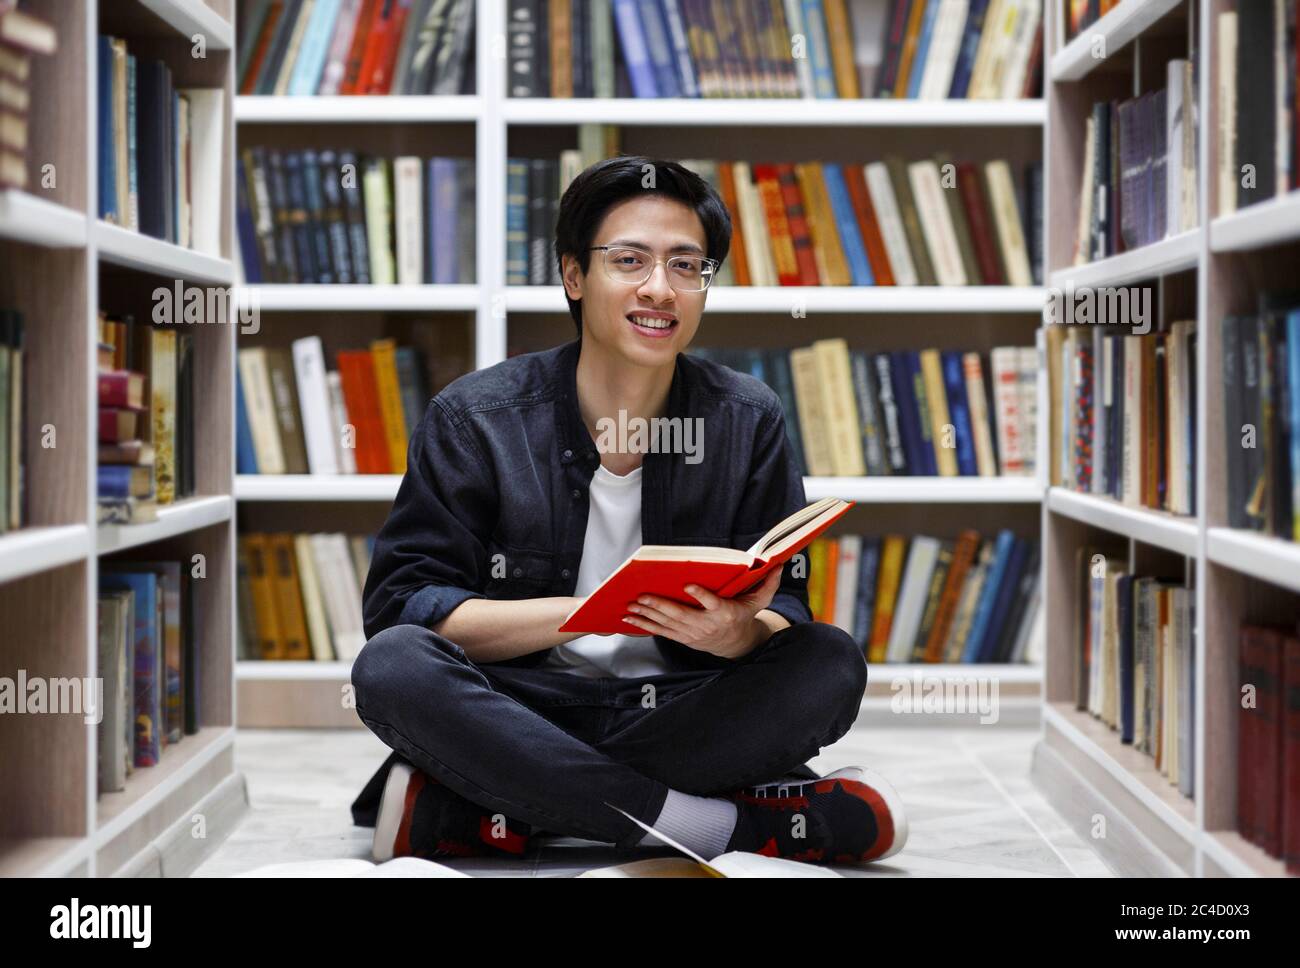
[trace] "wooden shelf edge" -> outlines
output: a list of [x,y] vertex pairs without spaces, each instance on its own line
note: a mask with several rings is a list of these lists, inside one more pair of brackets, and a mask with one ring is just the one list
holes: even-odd
[[[1050,64],[1050,76],[1053,81],[1078,81],[1105,63],[1134,39],[1180,4],[1183,0],[1123,0],[1119,4],[1072,40],[1052,57]],[[1095,57],[1092,49],[1098,37],[1104,38],[1106,58]]]
[[1191,557],[1198,555],[1199,523],[1195,517],[1178,516],[1167,512],[1125,505],[1109,497],[1075,492],[1059,486],[1054,486],[1048,489],[1048,508],[1052,511],[1101,529],[1129,536],[1140,542]]
[[1210,224],[1210,250],[1215,253],[1242,252],[1282,244],[1300,239],[1300,189],[1264,202],[1242,208],[1229,215],[1216,218]]
[[465,122],[479,119],[483,111],[483,99],[475,95],[435,96],[431,95],[403,96],[245,96],[234,98],[234,116],[237,123],[305,123],[316,124],[349,123]]
[[100,260],[119,266],[199,283],[210,283],[228,286],[233,285],[234,271],[232,261],[186,248],[137,232],[96,220],[92,232]]
[[82,248],[88,243],[88,220],[83,213],[17,189],[2,189],[0,193],[0,237],[28,244],[51,248]]
[[0,535],[0,584],[87,559],[91,554],[90,528],[86,525],[72,525],[27,527]]
[[1207,559],[1214,563],[1295,592],[1300,592],[1300,543],[1257,532],[1221,527],[1214,527],[1207,530]]
[[233,511],[233,498],[227,494],[187,498],[159,508],[157,521],[134,524],[104,524],[97,528],[96,540],[97,554],[103,555],[163,540],[229,520]]
[[1195,268],[1198,264],[1203,229],[1195,228],[1148,245],[1093,262],[1052,271],[1050,275],[1051,287],[1060,290],[1104,286],[1114,286],[1154,278]]
[[382,310],[395,311],[477,310],[481,296],[480,288],[473,284],[396,285],[389,286],[368,285],[273,284],[240,286],[237,291],[237,304],[240,308],[255,307],[264,311],[312,311],[329,312]]
[[208,49],[217,50],[231,50],[234,44],[234,26],[201,0],[136,0],[140,5],[148,9],[187,39],[199,33],[204,36]]

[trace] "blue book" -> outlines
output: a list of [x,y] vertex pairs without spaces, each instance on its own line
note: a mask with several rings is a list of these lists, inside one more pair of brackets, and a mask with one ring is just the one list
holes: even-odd
[[919,351],[906,351],[905,356],[907,364],[910,390],[916,406],[919,441],[918,455],[921,463],[916,473],[933,476],[938,474],[934,445],[930,408],[920,364]]
[[431,282],[438,284],[448,284],[457,282],[458,265],[456,248],[458,188],[455,159],[440,157],[430,160],[430,186],[433,202],[440,214],[439,218],[428,226],[428,233],[431,237],[433,252]]
[[978,476],[977,462],[973,444],[973,433],[967,396],[961,351],[941,351],[941,362],[949,414],[956,436],[956,455],[959,473],[963,476]]
[[888,354],[890,362],[890,382],[895,405],[898,413],[899,431],[906,460],[906,474],[913,476],[926,474],[924,458],[921,452],[922,444],[920,434],[918,409],[905,351],[893,351]]
[[841,164],[825,162],[822,166],[823,176],[839,236],[851,273],[852,283],[856,286],[874,286],[874,280],[863,241],[844,177]]
[[655,98],[660,96],[657,81],[657,76],[647,44],[647,39],[638,10],[638,0],[613,0],[614,19],[624,60],[634,96],[638,98]]
[[1132,743],[1134,736],[1134,652],[1132,614],[1132,575],[1125,573],[1118,576],[1116,582],[1116,615],[1118,630],[1118,644],[1120,679],[1120,730],[1122,743]]
[[158,624],[158,576],[152,572],[116,570],[112,564],[102,563],[99,581],[101,590],[131,590],[134,594],[135,615],[133,647],[134,651],[132,701],[134,728],[134,766],[139,767],[157,766],[161,753],[162,705],[160,635]]
[[237,155],[235,159],[236,224],[239,247],[246,283],[252,285],[262,283],[262,270],[255,228],[248,200],[246,174],[242,159]]
[[1292,541],[1300,541],[1300,308],[1289,311],[1286,320],[1286,342],[1289,408],[1289,433],[1292,497],[1292,521],[1288,530]]
[[1021,584],[1021,579],[1029,556],[1030,546],[1028,541],[1016,538],[995,596],[977,653],[979,662],[994,662],[997,657],[996,647]]
[[801,5],[806,37],[806,55],[812,67],[815,98],[833,99],[838,97],[823,8],[821,0],[802,0]]
[[292,96],[306,96],[316,94],[325,63],[336,20],[340,10],[341,0],[316,0],[301,41],[301,47],[287,86],[287,93]]
[[507,285],[526,285],[529,281],[528,234],[528,160],[512,158],[507,160],[507,184],[506,215],[507,229],[506,244],[507,266]]
[[865,651],[869,641],[874,614],[875,596],[880,556],[881,543],[879,538],[864,535],[860,555],[859,584],[855,606],[853,636],[858,645]]
[[675,98],[681,95],[677,69],[662,7],[653,0],[637,4],[641,26],[653,71],[659,96],[666,98]]
[[924,14],[910,71],[907,96],[914,99],[919,98],[922,78],[939,8],[943,0],[928,0]]
[[136,465],[101,464],[96,467],[97,475],[97,496],[103,498],[124,498],[132,496],[131,491],[131,485]]
[[116,159],[113,120],[113,51],[110,37],[101,34],[98,39],[97,90],[98,142],[97,152],[98,164],[99,218],[109,220],[120,221],[120,210],[116,196]]
[[784,414],[784,424],[791,455],[802,473],[806,473],[806,467],[799,428],[797,404],[794,389],[788,351],[781,349],[768,351],[766,369],[770,376],[772,389],[776,392],[781,401]]
[[966,663],[977,663],[980,658],[979,650],[984,638],[999,591],[1002,585],[1008,562],[1015,544],[1015,537],[1009,529],[1002,529],[997,536],[992,561],[977,602],[972,623],[963,646],[962,661]]
[[966,23],[949,93],[949,98],[966,98],[970,80],[983,29],[985,16],[990,0],[970,0]]
[[660,0],[663,20],[670,42],[680,90],[683,97],[696,98],[701,96],[688,43],[687,30],[682,12],[683,0]]
[[236,407],[236,474],[259,474],[255,450],[251,434],[251,428],[239,373],[239,367],[235,365],[236,387],[235,397]]

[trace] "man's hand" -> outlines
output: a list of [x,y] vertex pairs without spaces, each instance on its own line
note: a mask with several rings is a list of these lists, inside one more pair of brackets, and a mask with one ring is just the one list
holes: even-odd
[[773,569],[761,584],[747,594],[731,599],[724,599],[696,585],[686,585],[684,591],[700,602],[700,608],[687,605],[656,595],[642,595],[628,609],[635,614],[623,617],[629,624],[688,646],[720,657],[734,659],[746,654],[769,637],[774,627],[756,616],[770,604],[780,583],[782,568]]

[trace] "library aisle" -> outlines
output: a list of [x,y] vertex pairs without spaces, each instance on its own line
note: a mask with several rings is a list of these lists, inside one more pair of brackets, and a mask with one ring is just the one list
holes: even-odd
[[[871,898],[873,915],[928,911],[981,932],[1013,911],[1054,924],[1078,918],[1081,945],[1141,928],[1178,940],[1264,937],[1300,862],[1300,0],[0,0],[0,883],[30,882],[37,926],[54,941],[149,929],[108,918],[115,897],[157,907],[158,948],[200,925],[197,898],[293,923],[338,905],[394,923],[391,897],[313,882],[399,877],[691,878],[927,878],[935,896]],[[1181,884],[1224,878],[1209,910]]]

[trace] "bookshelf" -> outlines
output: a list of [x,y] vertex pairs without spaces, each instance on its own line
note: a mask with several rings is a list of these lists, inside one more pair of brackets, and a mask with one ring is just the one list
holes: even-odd
[[[20,310],[28,322],[25,423],[27,512],[23,527],[0,535],[0,611],[7,625],[0,651],[6,677],[87,678],[98,675],[96,601],[100,563],[109,555],[183,558],[204,554],[207,577],[194,583],[195,627],[199,642],[200,730],[165,749],[158,765],[132,772],[123,791],[97,796],[97,726],[80,714],[4,716],[0,731],[0,875],[182,875],[196,867],[203,849],[230,830],[247,801],[234,766],[233,599],[233,328],[222,320],[198,327],[194,345],[205,374],[196,383],[197,496],[162,508],[156,523],[96,527],[96,314],[105,300],[139,313],[155,286],[178,279],[194,285],[229,285],[233,278],[230,212],[223,217],[221,257],[203,255],[105,224],[97,218],[96,37],[103,32],[126,38],[134,51],[167,62],[180,84],[224,90],[226,140],[231,142],[232,0],[27,0],[23,7],[56,27],[58,52],[32,61],[29,157],[28,191],[0,190],[0,303]],[[229,164],[220,187],[224,205],[233,210]],[[195,839],[190,822],[195,813],[205,816],[206,835]],[[37,446],[47,425],[56,431],[53,447]],[[190,56],[195,35],[203,35],[205,57]]]
[[[512,351],[538,349],[572,338],[573,327],[559,286],[505,286],[506,157],[547,157],[576,143],[576,125],[601,122],[621,126],[624,150],[670,157],[873,160],[891,150],[913,159],[947,150],[959,159],[1028,161],[1040,158],[1046,109],[1043,100],[586,99],[510,98],[505,89],[504,62],[490,45],[506,28],[507,0],[477,3],[477,71],[474,95],[333,97],[239,96],[234,108],[238,144],[319,148],[367,144],[379,153],[451,154],[475,158],[478,274],[474,285],[372,286],[260,285],[240,290],[243,303],[256,302],[263,314],[260,334],[239,337],[239,345],[286,346],[295,337],[319,332],[328,352],[334,346],[359,345],[374,335],[403,335],[432,318],[451,348],[474,368],[492,366]],[[975,348],[1032,343],[1044,299],[1042,287],[730,287],[711,289],[703,330],[713,345],[802,345],[819,336],[846,336],[854,346]],[[845,530],[868,532],[877,516],[910,533],[956,530],[976,517],[982,533],[1005,526],[1036,535],[1044,488],[1035,478],[814,478],[804,479],[809,500],[832,494],[860,502]],[[240,530],[325,530],[354,532],[379,527],[401,479],[394,475],[237,475],[233,490]],[[237,661],[238,723],[242,726],[358,726],[359,721],[339,700],[349,678],[348,662]],[[1038,697],[1042,670],[1034,666],[982,666],[978,671],[998,677],[1005,695]],[[867,696],[887,697],[888,676],[910,674],[911,666],[873,666]],[[972,666],[927,666],[931,675],[969,676]],[[795,305],[807,312],[796,335],[788,325]]]
[[[1257,532],[1227,528],[1226,465],[1235,455],[1225,452],[1222,321],[1226,313],[1252,311],[1257,290],[1289,288],[1300,256],[1300,193],[1294,192],[1217,218],[1218,100],[1217,15],[1233,7],[1225,0],[1120,0],[1114,9],[1066,45],[1062,2],[1047,3],[1048,79],[1045,137],[1047,274],[1052,286],[1118,286],[1141,282],[1155,286],[1165,319],[1195,318],[1198,338],[1195,384],[1196,505],[1190,516],[1128,506],[1107,497],[1048,486],[1042,509],[1045,603],[1049,635],[1044,672],[1043,735],[1034,753],[1033,776],[1055,806],[1123,873],[1158,876],[1285,876],[1284,866],[1237,833],[1238,632],[1242,623],[1294,623],[1300,614],[1300,545]],[[1082,594],[1076,578],[1075,550],[1100,543],[1127,550],[1128,571],[1185,577],[1195,595],[1193,716],[1195,793],[1187,798],[1158,771],[1151,759],[1075,704],[1075,640]],[[1166,60],[1190,56],[1197,64],[1199,226],[1153,244],[1081,266],[1072,265],[1085,122],[1093,100],[1128,97],[1163,86]],[[1097,817],[1105,817],[1105,837],[1096,837]]]

